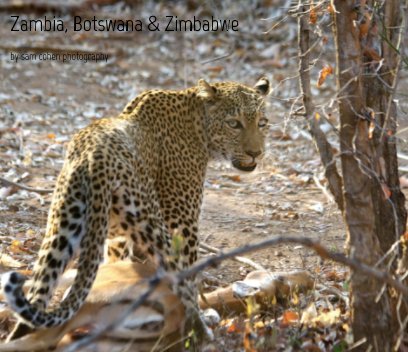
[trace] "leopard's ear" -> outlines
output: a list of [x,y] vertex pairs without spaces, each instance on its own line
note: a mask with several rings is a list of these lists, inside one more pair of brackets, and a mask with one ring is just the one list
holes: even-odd
[[217,90],[214,86],[212,86],[207,82],[203,79],[200,79],[198,82],[197,87],[198,85],[198,96],[205,98],[213,98],[216,96]]
[[270,83],[267,77],[263,76],[257,81],[257,82],[254,86],[254,88],[259,94],[263,96],[267,96],[270,93],[271,89]]

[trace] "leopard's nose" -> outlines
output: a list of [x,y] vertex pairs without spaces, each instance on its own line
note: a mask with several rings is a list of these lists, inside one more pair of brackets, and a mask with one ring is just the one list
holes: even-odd
[[257,150],[258,151],[249,150],[245,150],[245,153],[250,156],[254,158],[254,159],[263,153],[261,152],[263,151]]

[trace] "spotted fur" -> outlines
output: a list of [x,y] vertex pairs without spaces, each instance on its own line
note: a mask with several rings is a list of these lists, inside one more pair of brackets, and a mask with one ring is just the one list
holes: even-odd
[[[57,182],[48,219],[47,229],[34,270],[34,281],[26,298],[22,290],[25,277],[15,272],[3,275],[2,286],[6,299],[23,323],[31,327],[49,327],[62,324],[73,316],[87,297],[104,254],[104,245],[108,243],[106,255],[112,260],[142,255],[151,258],[168,270],[177,270],[193,264],[197,259],[198,237],[198,223],[207,163],[210,159],[222,157],[231,161],[234,167],[251,172],[264,151],[264,96],[269,92],[269,81],[263,77],[254,88],[231,82],[209,84],[201,79],[196,87],[180,91],[153,90],[144,92],[127,105],[118,117],[98,120],[76,134],[69,145],[64,165]],[[57,282],[69,262],[79,252],[78,272],[72,287],[67,295],[56,308],[46,308]],[[181,234],[184,240],[179,262],[172,253],[171,235],[176,232]],[[185,301],[193,299],[184,297]]]

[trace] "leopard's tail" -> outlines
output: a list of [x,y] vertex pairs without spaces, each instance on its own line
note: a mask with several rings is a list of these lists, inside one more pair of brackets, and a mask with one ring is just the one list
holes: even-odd
[[[22,321],[29,326],[35,328],[61,325],[72,317],[78,310],[87,297],[96,276],[97,270],[102,259],[104,243],[108,230],[108,222],[111,192],[108,184],[99,184],[92,171],[101,170],[97,160],[82,167],[82,172],[79,167],[69,175],[62,173],[57,183],[58,194],[66,194],[61,200],[55,193],[48,221],[47,231],[39,255],[39,259],[34,269],[34,281],[27,298],[23,292],[24,276],[16,272],[10,272],[2,275],[1,283],[4,295],[8,303]],[[46,310],[46,307],[59,278],[78,248],[80,252],[77,272],[74,282],[65,298],[56,308]]]

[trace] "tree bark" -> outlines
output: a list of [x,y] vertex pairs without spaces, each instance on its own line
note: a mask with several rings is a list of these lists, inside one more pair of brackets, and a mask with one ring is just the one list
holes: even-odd
[[[397,117],[396,105],[393,99],[393,92],[396,88],[397,77],[401,59],[397,50],[398,35],[400,30],[401,21],[399,1],[391,0],[385,2],[382,20],[384,27],[374,17],[371,24],[372,29],[378,27],[385,39],[381,38],[375,31],[369,31],[365,40],[366,48],[381,48],[383,63],[380,69],[376,71],[376,66],[371,57],[364,56],[364,62],[368,74],[363,79],[366,104],[375,112],[372,122],[375,126],[371,140],[374,157],[373,164],[377,176],[375,180],[377,184],[373,189],[373,198],[375,207],[377,232],[382,249],[385,253],[399,238],[405,232],[407,215],[405,207],[405,198],[400,189],[396,143]],[[369,0],[367,6],[374,6],[374,0]],[[366,53],[370,49],[365,49]]]
[[[345,207],[344,214],[348,235],[348,251],[351,258],[360,260],[369,265],[375,265],[382,256],[405,231],[406,213],[404,206],[404,197],[400,190],[399,185],[395,139],[396,121],[395,105],[390,100],[390,94],[384,88],[384,81],[393,83],[393,74],[384,75],[381,80],[373,82],[379,62],[373,63],[376,51],[370,46],[372,39],[367,28],[372,29],[373,24],[367,9],[375,9],[370,1],[340,0],[333,0],[334,10],[334,27],[336,46],[336,71],[338,91],[343,93],[339,97],[341,162],[343,178]],[[386,289],[380,296],[383,285],[354,271],[351,277],[351,313],[353,333],[355,341],[366,340],[358,349],[365,351],[370,346],[376,351],[392,351],[396,339],[397,323],[394,314],[394,303]],[[386,0],[386,8],[391,3],[397,8],[395,0]],[[389,43],[380,40],[378,32],[372,31],[383,44],[385,48]],[[383,65],[394,65],[395,61],[388,59]],[[390,50],[384,50],[377,56],[391,54]],[[388,71],[393,67],[383,68]]]

